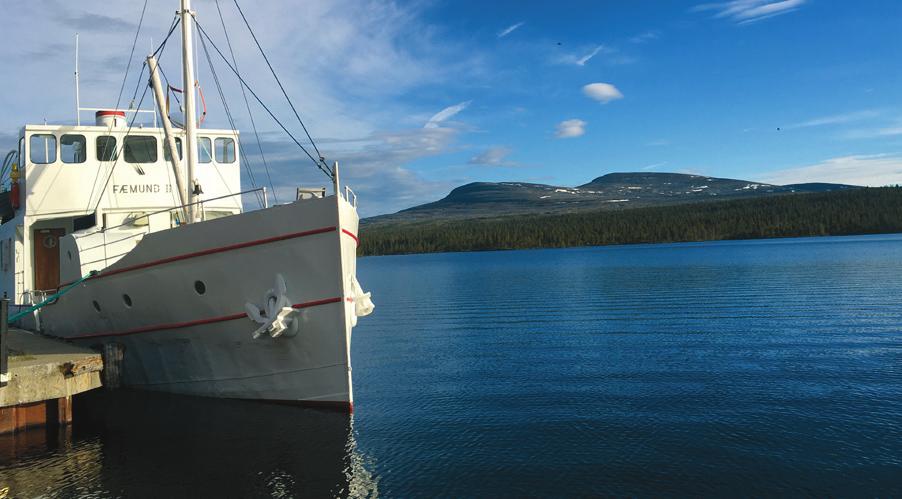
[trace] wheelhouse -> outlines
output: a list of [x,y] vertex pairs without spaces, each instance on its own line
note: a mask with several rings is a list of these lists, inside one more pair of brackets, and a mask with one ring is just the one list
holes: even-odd
[[[29,303],[60,286],[68,276],[106,267],[133,248],[145,234],[178,226],[184,222],[176,183],[163,128],[135,127],[125,128],[124,121],[94,126],[27,125],[20,130],[15,165],[9,177],[9,188],[0,195],[0,283],[5,295],[16,303]],[[242,212],[238,131],[205,129],[198,131],[198,164],[194,174],[198,186],[197,209],[201,219],[212,219]],[[183,162],[184,131],[178,131],[175,138],[179,163]]]

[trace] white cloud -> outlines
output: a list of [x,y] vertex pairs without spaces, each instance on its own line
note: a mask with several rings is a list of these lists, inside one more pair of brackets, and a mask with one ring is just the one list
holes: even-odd
[[[597,45],[586,52],[582,52],[582,55],[568,54],[562,55],[556,58],[553,62],[560,64],[571,64],[580,66],[584,66],[592,59],[600,53],[603,54],[615,54],[617,50],[603,45]],[[631,60],[627,61],[622,57],[608,62],[617,63],[632,62]]]
[[504,29],[497,34],[497,38],[502,38],[507,36],[519,28],[524,25],[524,22],[518,22]]
[[441,124],[459,113],[465,109],[470,105],[471,101],[466,101],[458,104],[446,107],[431,117],[424,126],[424,128],[438,128]]
[[575,63],[580,66],[583,66],[596,55],[602,50],[604,49],[604,45],[599,45],[590,52],[584,56],[576,60]]
[[641,169],[644,171],[648,171],[655,170],[659,168],[668,164],[668,163],[669,162],[665,161],[664,162],[660,162],[643,166]]
[[507,160],[508,155],[512,152],[510,148],[502,146],[494,146],[496,147],[491,147],[471,158],[467,163],[473,165],[498,166],[516,166],[515,162]]
[[894,137],[902,135],[902,121],[895,121],[894,123],[887,126],[858,129],[850,130],[841,135],[842,137],[848,139],[868,139]]
[[733,1],[697,5],[691,10],[698,11],[714,10],[716,18],[728,18],[739,24],[745,24],[788,13],[798,9],[807,0],[731,0]]
[[436,200],[456,186],[465,183],[466,179],[431,179],[408,165],[416,160],[446,153],[452,150],[458,131],[448,128],[420,129],[374,135],[369,144],[341,154],[343,167],[342,179],[360,195],[359,210],[363,217],[392,212]]
[[568,119],[558,124],[555,136],[558,138],[572,138],[584,135],[585,131],[586,122],[579,119]]
[[[418,160],[455,151],[459,131],[453,128],[441,127],[437,128],[419,128],[389,132],[379,132],[366,136],[343,140],[320,141],[320,149],[328,159],[339,159],[342,183],[351,187],[359,196],[359,210],[362,217],[394,212],[415,205],[436,200],[452,188],[469,180],[465,178],[433,179],[411,166]],[[280,203],[293,198],[295,188],[299,185],[312,186],[329,185],[329,180],[308,164],[299,163],[297,147],[292,143],[286,142],[280,134],[268,133],[264,138],[264,148]],[[244,150],[254,164],[260,165],[254,146]],[[256,203],[248,202],[248,208],[256,208]]]
[[622,99],[623,95],[614,85],[607,83],[591,83],[583,87],[583,93],[588,97],[605,104],[614,100]]
[[640,44],[657,39],[660,35],[658,31],[654,30],[650,30],[632,37],[629,41],[635,44]]
[[788,125],[781,128],[786,129],[792,129],[814,127],[841,124],[875,118],[881,114],[881,110],[864,110],[820,117],[801,122]]
[[893,184],[902,184],[902,155],[896,154],[878,154],[874,155],[853,155],[828,159],[816,164],[771,172],[764,175],[762,181],[780,185],[811,182],[823,182],[870,186],[881,186]]

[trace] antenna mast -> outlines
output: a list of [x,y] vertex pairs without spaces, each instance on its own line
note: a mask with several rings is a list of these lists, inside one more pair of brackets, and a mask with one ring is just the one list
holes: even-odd
[[75,70],[74,74],[75,86],[76,115],[76,125],[80,126],[80,101],[79,78],[79,67],[78,63],[79,49],[79,35],[76,31],[75,38]]
[[198,145],[196,133],[197,124],[195,102],[195,76],[192,57],[193,51],[193,12],[191,11],[190,0],[181,0],[181,15],[182,52],[184,97],[184,110],[186,141],[186,157],[187,161],[186,184],[188,198],[186,207],[188,223],[193,223],[196,219],[195,170],[198,157]]

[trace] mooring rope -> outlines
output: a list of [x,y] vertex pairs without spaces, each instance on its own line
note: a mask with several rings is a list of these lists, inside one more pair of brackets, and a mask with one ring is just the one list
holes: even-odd
[[100,273],[95,270],[90,272],[86,275],[75,281],[61,290],[48,297],[36,305],[34,305],[23,311],[19,312],[8,319],[8,324],[12,324],[19,319],[53,302],[63,295],[67,293],[72,289],[82,282],[99,274]]

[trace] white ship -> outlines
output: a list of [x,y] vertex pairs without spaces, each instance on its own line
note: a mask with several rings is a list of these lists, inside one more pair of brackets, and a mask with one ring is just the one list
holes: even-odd
[[40,332],[98,348],[110,343],[123,353],[122,384],[137,388],[207,396],[331,405],[349,411],[353,406],[350,349],[352,327],[374,307],[355,277],[358,221],[355,194],[339,184],[337,163],[330,167],[318,158],[331,180],[331,191],[298,189],[295,202],[249,211],[243,210],[239,170],[241,154],[237,131],[197,127],[192,43],[196,19],[189,0],[182,0],[176,19],[181,25],[185,126],[177,129],[170,121],[155,55],[146,58],[161,127],[133,127],[136,111],[97,110],[95,125],[26,125],[21,129],[17,149],[8,156],[9,189],[0,196],[0,289]]

